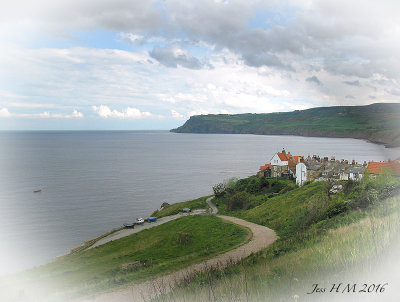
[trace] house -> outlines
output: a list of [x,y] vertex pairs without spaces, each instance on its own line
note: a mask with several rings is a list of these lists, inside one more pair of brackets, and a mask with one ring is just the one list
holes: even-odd
[[397,159],[392,161],[384,162],[369,162],[367,168],[365,172],[376,176],[384,173],[388,173],[392,175],[399,176],[400,176],[400,163]]
[[[319,156],[315,155],[304,158],[304,156],[294,156],[283,149],[282,152],[277,152],[271,159],[270,163],[261,166],[257,175],[260,177],[282,177],[291,179],[295,178],[298,185],[303,185],[305,181],[314,180],[352,180],[357,181],[361,179],[366,171],[366,162],[363,164],[357,164],[354,159],[350,164],[348,160],[337,160],[332,155],[331,160],[327,157],[320,158]],[[400,162],[397,160],[385,163],[379,162],[381,163],[370,162],[369,173],[376,174],[382,173],[381,170],[389,169],[393,173],[400,176]]]
[[301,156],[294,156],[289,153],[286,153],[285,149],[283,149],[282,152],[277,152],[272,158],[270,162],[271,168],[271,176],[274,177],[281,177],[294,178],[296,173],[296,165],[301,161],[303,157]]
[[362,165],[349,165],[340,175],[340,179],[343,180],[351,180],[358,181],[362,178],[366,168]]
[[307,180],[307,168],[303,161],[301,162],[296,165],[296,184],[300,186],[302,186]]
[[257,175],[259,177],[271,177],[272,173],[272,168],[271,164],[267,164],[263,166],[260,166],[259,171]]
[[296,177],[296,165],[301,162],[305,158],[302,156],[294,156],[289,153],[286,153],[285,149],[283,149],[282,152],[278,152],[271,158],[270,163],[259,167],[259,172],[256,174],[260,177],[282,177],[291,179]]
[[272,158],[270,162],[271,162],[272,170],[272,177],[280,177],[282,173],[287,172],[288,170],[289,159],[288,158],[286,154],[285,149],[283,149],[282,152],[277,152]]

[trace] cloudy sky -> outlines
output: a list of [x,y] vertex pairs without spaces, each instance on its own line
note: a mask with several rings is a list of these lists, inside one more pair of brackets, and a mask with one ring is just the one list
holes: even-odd
[[398,16],[400,1],[392,0],[369,1],[337,0],[333,1],[295,0],[244,1],[240,0],[169,0],[159,1],[127,0],[12,0],[0,4],[0,129],[169,129],[180,125],[193,114],[289,111],[322,106],[368,104],[378,102],[400,102],[400,22]]

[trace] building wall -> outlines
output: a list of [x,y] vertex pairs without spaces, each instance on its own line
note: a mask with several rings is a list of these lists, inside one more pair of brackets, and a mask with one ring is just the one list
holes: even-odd
[[304,163],[300,163],[296,165],[296,183],[300,186],[302,186],[305,181],[307,181],[307,168],[305,164]]

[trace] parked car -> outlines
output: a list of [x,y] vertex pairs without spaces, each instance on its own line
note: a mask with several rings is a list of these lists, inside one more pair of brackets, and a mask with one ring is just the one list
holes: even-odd
[[124,227],[127,228],[132,228],[133,230],[134,226],[134,223],[124,223]]
[[154,222],[157,221],[157,217],[148,217],[148,221],[150,222]]
[[144,219],[142,218],[136,218],[136,219],[135,223],[138,224],[143,224],[144,223]]

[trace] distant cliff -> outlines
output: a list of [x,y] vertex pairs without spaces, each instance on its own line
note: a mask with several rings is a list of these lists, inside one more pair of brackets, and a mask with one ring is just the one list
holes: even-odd
[[223,114],[213,115],[215,114],[193,116],[182,126],[171,130],[171,132],[184,133],[210,133],[243,134],[286,135],[349,138],[364,139],[374,143],[383,144],[389,147],[395,147],[400,146],[400,104],[394,103],[378,103],[364,106],[345,106],[323,107],[295,111],[263,114],[234,114],[236,115]]

